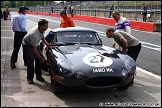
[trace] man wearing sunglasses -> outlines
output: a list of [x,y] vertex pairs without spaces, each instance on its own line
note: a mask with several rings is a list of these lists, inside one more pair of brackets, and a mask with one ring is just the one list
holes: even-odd
[[76,27],[75,26],[73,19],[74,18],[72,18],[66,14],[66,13],[63,9],[60,13],[61,18],[62,17],[60,25],[60,28],[72,27]]

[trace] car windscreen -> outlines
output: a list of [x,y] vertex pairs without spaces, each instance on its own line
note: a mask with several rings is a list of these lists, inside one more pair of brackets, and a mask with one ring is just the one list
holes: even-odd
[[78,43],[89,43],[98,44],[99,43],[99,39],[97,38],[99,38],[97,33],[96,32],[82,31],[73,31],[69,32],[65,31],[67,32],[59,32],[56,34],[57,38],[57,42],[61,42],[66,43],[66,42],[71,43],[69,42],[75,43],[73,42]]

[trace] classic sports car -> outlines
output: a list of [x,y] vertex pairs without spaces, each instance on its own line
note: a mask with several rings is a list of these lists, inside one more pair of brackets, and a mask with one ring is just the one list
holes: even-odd
[[42,47],[42,54],[47,60],[48,67],[49,73],[51,77],[51,84],[52,90],[55,94],[63,92],[64,88],[64,87],[69,86],[81,87],[96,88],[115,88],[118,90],[125,90],[129,88],[130,84],[131,81],[135,74],[136,66],[136,64],[133,59],[129,56],[125,54],[122,54],[122,52],[110,47],[103,45],[101,40],[98,34],[95,30],[89,28],[75,27],[70,27],[66,28],[59,28],[53,29],[51,32],[51,36],[47,39],[50,40],[51,45],[48,49],[45,45],[43,46]]

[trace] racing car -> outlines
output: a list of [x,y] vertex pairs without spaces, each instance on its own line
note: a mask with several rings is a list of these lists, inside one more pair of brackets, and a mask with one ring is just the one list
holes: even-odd
[[103,45],[100,37],[96,30],[88,28],[80,27],[69,27],[65,28],[57,28],[50,31],[51,35],[48,39],[49,41],[50,39],[50,47],[47,48],[45,45],[42,45],[41,49],[43,57],[47,60],[48,63],[47,67],[50,75],[51,83],[51,87],[54,94],[63,93],[64,89],[64,87],[76,87],[99,88],[114,88],[118,90],[125,90],[129,88],[130,84],[131,81],[135,74],[136,67],[136,63],[135,62],[131,57],[126,54],[124,54],[120,51],[115,49],[108,46]]

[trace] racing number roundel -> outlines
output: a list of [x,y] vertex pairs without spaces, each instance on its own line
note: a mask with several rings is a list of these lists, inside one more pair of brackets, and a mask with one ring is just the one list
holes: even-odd
[[87,64],[88,65],[96,67],[105,67],[110,66],[113,62],[111,58],[103,56],[103,55],[96,53],[90,53],[83,58],[83,62]]

